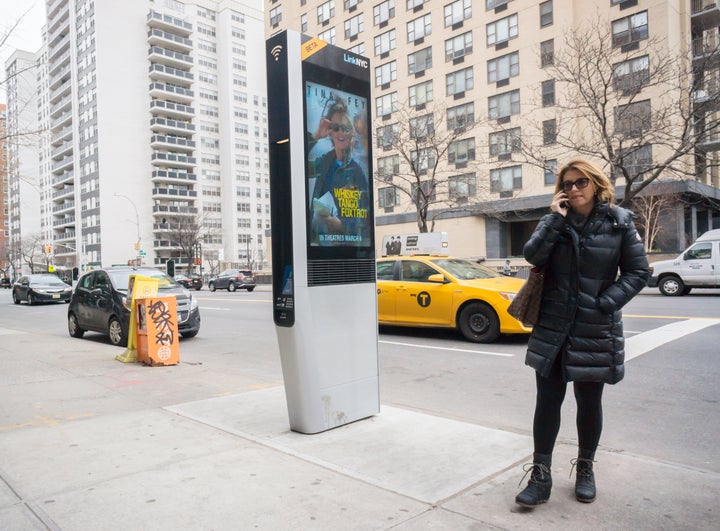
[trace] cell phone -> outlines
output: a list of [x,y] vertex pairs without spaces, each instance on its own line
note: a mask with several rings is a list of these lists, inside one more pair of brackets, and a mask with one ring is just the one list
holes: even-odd
[[566,200],[565,200],[560,203],[560,207],[563,208],[568,209],[569,207],[569,202]]

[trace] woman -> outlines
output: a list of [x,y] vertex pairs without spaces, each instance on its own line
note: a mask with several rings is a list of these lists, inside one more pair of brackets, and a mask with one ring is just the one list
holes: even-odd
[[539,317],[528,343],[526,363],[536,371],[537,396],[533,427],[534,451],[528,486],[516,496],[516,504],[533,508],[549,499],[552,483],[550,470],[553,450],[560,425],[560,412],[566,389],[566,383],[572,381],[577,404],[578,458],[571,462],[576,468],[575,494],[578,501],[589,503],[596,498],[593,464],[602,429],[602,395],[604,383],[615,384],[624,377],[624,341],[620,309],[645,286],[649,271],[643,245],[632,221],[633,213],[613,205],[614,187],[598,167],[579,158],[569,162],[559,172],[549,213],[543,217],[523,249],[526,260],[535,266],[544,267],[544,285]]
[[354,127],[348,115],[346,105],[340,101],[334,101],[329,107],[327,114],[321,118],[316,131],[309,140],[311,149],[318,140],[329,137],[334,148],[311,162],[309,178],[316,178],[312,194],[312,204],[313,212],[312,225],[313,241],[323,241],[323,237],[332,234],[343,234],[347,243],[359,242],[361,238],[367,242],[369,227],[367,216],[369,205],[369,197],[368,180],[359,164],[352,157],[352,149]]

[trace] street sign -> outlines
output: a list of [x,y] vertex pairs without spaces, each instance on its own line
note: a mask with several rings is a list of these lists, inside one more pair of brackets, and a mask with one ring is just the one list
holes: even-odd
[[139,250],[139,255],[142,256],[146,256],[146,252],[143,250]]

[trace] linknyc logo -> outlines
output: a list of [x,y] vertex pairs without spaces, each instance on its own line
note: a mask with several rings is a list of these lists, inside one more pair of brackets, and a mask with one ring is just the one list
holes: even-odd
[[344,53],[343,56],[344,61],[360,67],[366,69],[369,67],[369,63],[367,60]]

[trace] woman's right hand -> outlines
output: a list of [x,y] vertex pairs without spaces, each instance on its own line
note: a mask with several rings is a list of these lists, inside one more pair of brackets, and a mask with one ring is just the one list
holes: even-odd
[[553,200],[550,206],[551,212],[556,212],[560,214],[564,217],[567,215],[568,209],[568,199],[566,193],[561,191],[553,196]]
[[331,122],[328,118],[321,118],[320,123],[319,121],[318,127],[313,137],[314,139],[318,140],[326,137],[329,135]]

